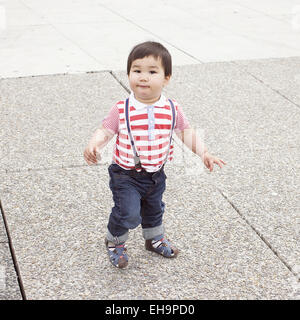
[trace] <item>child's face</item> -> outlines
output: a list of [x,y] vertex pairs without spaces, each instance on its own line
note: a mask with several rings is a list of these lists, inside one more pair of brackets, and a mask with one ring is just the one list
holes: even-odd
[[156,59],[156,58],[152,56],[148,56],[141,59],[137,59],[132,62],[131,68],[129,74],[129,82],[131,89],[134,93],[137,100],[141,102],[146,104],[150,104],[156,102],[160,98],[163,87],[168,84],[171,76],[165,77],[164,70],[160,58]]

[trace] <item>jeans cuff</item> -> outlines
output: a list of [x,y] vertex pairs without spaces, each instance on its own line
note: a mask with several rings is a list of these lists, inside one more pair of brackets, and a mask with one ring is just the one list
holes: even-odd
[[164,227],[161,223],[161,225],[155,227],[149,228],[143,228],[142,230],[142,234],[145,240],[148,240],[153,238],[159,235],[163,235],[164,233]]
[[107,236],[106,236],[108,241],[113,242],[113,243],[118,245],[119,244],[124,242],[127,241],[129,234],[127,231],[125,234],[124,234],[120,236],[114,236],[109,232],[111,231],[107,230]]

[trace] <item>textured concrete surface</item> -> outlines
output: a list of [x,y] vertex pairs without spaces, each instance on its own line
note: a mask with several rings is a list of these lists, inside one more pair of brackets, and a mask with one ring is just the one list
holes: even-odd
[[128,244],[130,259],[129,267],[122,271],[114,269],[107,260],[103,239],[105,232],[111,200],[106,169],[103,165],[95,168],[72,168],[43,171],[11,173],[2,180],[9,193],[1,192],[6,214],[11,226],[11,231],[26,294],[28,299],[161,299],[247,299],[252,298],[287,299],[290,293],[290,272],[244,221],[237,214],[231,206],[204,176],[191,182],[191,177],[171,167],[167,170],[168,180],[168,190],[165,195],[167,206],[165,221],[168,236],[173,239],[182,251],[178,259],[168,260],[144,250],[140,227],[132,232]]
[[5,228],[4,222],[1,216],[0,231],[0,243],[3,243],[8,242],[7,234]]
[[[0,300],[21,300],[22,298],[17,276],[14,266],[12,262],[12,258],[8,242],[2,242],[1,240],[0,245]],[[2,235],[2,229],[1,232]]]
[[[270,59],[266,60],[246,61],[235,61],[239,66],[243,66],[247,72],[263,82],[267,86],[273,89],[299,107],[300,103],[300,92],[299,94],[300,81],[299,68],[300,60],[299,56],[297,57],[292,57],[287,60],[285,59]],[[273,71],[275,67],[277,71],[275,75]]]
[[45,168],[57,166],[79,165],[83,164],[82,152],[93,130],[98,127],[101,120],[115,102],[127,93],[109,73],[99,73],[97,74],[71,75],[67,77],[61,76],[46,76],[39,78],[5,79],[1,81],[1,92],[2,102],[0,108],[4,120],[0,130],[2,151],[0,158],[1,170],[16,170]]
[[[299,127],[300,115],[298,106],[293,101],[252,76],[234,62],[211,63],[174,68],[174,76],[164,94],[174,97],[181,104],[194,127],[202,134],[207,144],[213,148],[214,152],[223,154],[230,161],[236,159],[237,151],[241,157],[246,152],[251,154],[257,150],[296,148],[300,145]],[[120,78],[122,83],[128,87],[126,72],[116,72],[116,76]],[[293,71],[300,62],[300,59],[289,58],[284,60],[286,65],[290,59]],[[279,70],[282,65],[282,59],[277,59]],[[262,75],[264,68],[262,64],[260,71]],[[273,73],[278,72],[274,64]],[[265,71],[269,78],[269,72]],[[254,61],[254,66],[258,62]]]
[[[296,191],[299,183],[297,176],[299,153],[296,122],[298,114],[295,105],[248,74],[235,64],[226,62],[176,68],[173,81],[166,93],[181,102],[186,113],[195,127],[203,128],[203,135],[211,150],[216,152],[229,163],[222,171],[217,169],[211,174],[204,170],[199,160],[176,141],[176,160],[167,166],[168,186],[165,196],[167,207],[165,222],[167,234],[182,250],[178,259],[170,261],[144,250],[140,227],[131,232],[128,244],[130,263],[127,270],[115,270],[108,261],[103,241],[112,200],[108,186],[107,167],[110,161],[113,141],[105,148],[103,164],[93,167],[86,166],[81,155],[86,142],[112,104],[128,93],[109,72],[96,74],[68,75],[2,80],[1,91],[6,107],[6,123],[13,124],[15,120],[22,119],[19,125],[21,136],[6,134],[14,129],[7,124],[2,136],[10,152],[2,157],[1,185],[0,190],[1,200],[19,267],[24,290],[28,299],[272,299],[293,299],[295,271],[299,258],[299,231],[296,223],[299,216],[299,197]],[[281,111],[283,104],[286,112],[295,112],[295,117],[289,118],[288,127],[280,134],[287,123]],[[234,130],[239,122],[245,139]],[[115,73],[116,77],[122,82],[124,73]],[[19,86],[25,88],[16,95],[14,90]],[[289,148],[284,148],[282,142],[289,139]],[[19,151],[21,156],[15,160],[14,154]],[[205,105],[195,102],[206,101]]]

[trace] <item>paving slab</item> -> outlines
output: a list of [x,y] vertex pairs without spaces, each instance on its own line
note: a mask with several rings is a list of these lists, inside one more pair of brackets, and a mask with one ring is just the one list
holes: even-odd
[[3,219],[2,218],[2,214],[0,210],[1,215],[0,218],[0,243],[6,242],[7,244],[8,240],[7,235]]
[[[261,4],[257,1],[246,4],[242,1],[231,1],[227,2],[213,1],[198,1],[194,0],[187,3],[173,0],[162,1],[159,5],[153,6],[151,1],[143,1],[142,7],[138,1],[132,1],[129,5],[123,6],[121,0],[114,1],[102,0],[103,4],[121,17],[133,23],[154,34],[202,62],[239,60],[240,59],[253,59],[275,57],[286,57],[298,55],[300,48],[298,41],[299,29],[292,23],[297,17],[297,5],[296,1],[280,2],[272,5],[275,9],[272,13],[257,9]],[[279,19],[276,15],[279,11],[286,16]],[[266,7],[270,1],[262,1],[262,5]]]
[[[179,98],[184,104],[184,109],[195,127],[204,128],[204,138],[211,150],[228,162],[228,166],[218,175],[211,176],[216,187],[227,195],[240,212],[263,238],[267,240],[275,250],[291,268],[299,264],[300,230],[300,199],[297,191],[300,181],[298,176],[300,155],[299,151],[300,143],[300,109],[292,102],[295,96],[297,83],[293,77],[297,59],[293,58],[286,58],[284,64],[280,58],[277,62],[272,59],[272,72],[268,61],[260,63],[261,73],[268,76],[282,74],[282,66],[285,66],[285,78],[290,79],[291,91],[284,91],[284,96],[274,90],[271,82],[268,86],[258,80],[249,78],[249,74],[245,73],[243,69],[236,68],[230,63],[214,64],[214,71],[210,70],[212,64],[201,65],[183,68],[189,73],[183,72],[179,79],[185,79],[187,85],[181,80],[180,84],[174,81],[167,92],[171,95],[178,93]],[[250,69],[252,62],[247,62]],[[195,108],[195,100],[199,102]],[[279,80],[277,87],[281,85]],[[178,68],[181,74],[182,69]]]
[[274,90],[277,91],[289,99],[293,102],[300,108],[300,67],[300,57],[292,57],[288,59],[279,59],[281,58],[267,60],[263,59],[259,59],[254,61],[236,61],[235,63],[242,67],[251,74],[260,79],[263,83],[267,85]]
[[50,3],[46,3],[42,1],[30,0],[24,0],[23,4],[27,10],[29,10],[39,17],[45,22],[54,25],[58,23],[74,24],[79,23],[85,24],[90,23],[102,21],[105,22],[115,21],[120,18],[108,10],[101,6],[101,1],[90,0],[82,1],[78,1],[66,0],[62,2],[55,0]]
[[2,11],[4,7],[5,9],[5,17],[6,23],[5,30],[8,28],[18,26],[43,25],[47,24],[47,22],[40,16],[39,16],[34,12],[27,6],[22,2],[17,0],[11,0],[9,1],[1,1]]
[[[291,293],[291,273],[241,218],[219,192],[203,178],[193,183],[170,166],[168,173],[168,190],[165,195],[167,206],[165,224],[168,236],[181,248],[181,255],[175,260],[169,260],[145,251],[140,228],[131,232],[128,243],[130,263],[127,269],[120,271],[111,266],[107,258],[103,239],[112,202],[108,184],[107,168],[103,166],[89,168],[71,168],[25,173],[12,173],[2,178],[4,187],[12,192],[8,195],[1,190],[3,204],[10,228],[27,299],[231,299],[279,299],[288,299]],[[179,182],[183,187],[178,188]]]
[[16,273],[12,262],[11,255],[8,243],[0,242],[0,300],[22,300],[22,296],[20,290]]
[[131,22],[117,13],[110,10],[103,5],[101,1],[67,1],[63,3],[56,1],[49,3],[28,0],[21,3],[17,1],[0,5],[4,10],[5,23],[4,28],[0,30],[1,45],[0,76],[2,78],[63,73],[81,73],[87,71],[100,71],[114,69],[123,69],[127,63],[124,59],[135,44],[146,40],[162,41],[172,52],[174,64],[185,64],[198,63],[198,61],[171,44],[139,25]]
[[61,34],[57,32],[53,26],[48,24],[41,25],[15,26],[10,28],[0,34],[0,43],[1,57],[0,62],[1,78],[62,73],[72,72],[73,73],[94,70],[105,70],[105,66],[78,48],[78,46]]
[[232,171],[226,170],[223,175],[218,175],[215,179],[215,184],[237,208],[240,212],[259,233],[271,244],[274,249],[286,262],[291,267],[295,266],[299,264],[300,249],[300,197],[297,191],[300,183],[299,175],[296,173],[300,171],[299,163],[300,157],[298,148],[286,148],[281,150],[273,149],[253,152],[239,158],[232,159],[231,164]]
[[[72,40],[72,42],[77,44],[79,48],[84,48],[85,52],[99,62],[103,67],[97,67],[91,70],[94,71],[103,70],[118,70],[126,68],[127,58],[131,49],[138,43],[146,41],[156,41],[160,42],[167,47],[172,55],[174,65],[182,65],[195,63],[199,63],[197,60],[187,55],[180,50],[149,31],[129,22],[125,19],[118,18],[120,19],[117,21],[101,21],[85,24],[78,23],[74,25],[66,23],[54,24],[56,29],[67,38]],[[113,34],[118,34],[118,39],[111,36]]]
[[[210,63],[180,67],[175,67],[173,77],[165,92],[167,96],[175,98],[182,106],[192,125],[203,134],[208,146],[219,153],[218,148],[232,152],[236,150],[262,150],[276,146],[296,147],[300,145],[299,125],[300,119],[299,108],[290,101],[253,77],[234,63],[228,62]],[[125,86],[129,87],[126,72],[116,72],[115,74]],[[282,64],[279,60],[278,66],[273,64],[273,73],[277,75]],[[294,58],[287,58],[285,64],[291,61],[291,65],[294,66]],[[294,79],[294,87],[296,83]]]
[[[207,65],[180,67],[166,93],[185,103],[184,109],[191,122],[205,129],[204,133],[209,145],[228,161],[227,167],[210,174],[177,143],[175,162],[167,167],[168,187],[165,196],[167,207],[165,223],[168,236],[176,242],[182,251],[178,259],[170,261],[145,251],[140,229],[133,230],[128,244],[131,262],[127,270],[115,270],[108,262],[103,241],[112,200],[108,186],[107,166],[110,162],[113,142],[106,147],[103,164],[90,168],[83,163],[82,152],[92,132],[113,104],[129,94],[109,73],[7,79],[1,81],[2,110],[6,117],[1,141],[8,151],[0,157],[2,162],[0,194],[2,205],[7,219],[26,295],[30,299],[226,299],[294,299],[294,273],[291,269],[299,256],[297,230],[292,228],[298,213],[290,208],[297,208],[297,180],[288,167],[299,155],[297,145],[297,107],[238,67],[235,63],[212,63]],[[287,141],[291,158],[276,156],[276,152],[282,152],[281,141],[269,136],[270,132]],[[238,131],[230,132],[238,122],[248,136],[233,143],[226,135],[237,137]],[[270,206],[268,199],[283,190],[287,191]],[[249,200],[249,189],[253,180],[258,190]],[[276,173],[267,169],[271,158],[276,160]],[[124,73],[116,73],[117,78],[125,81]],[[250,132],[258,139],[255,148],[249,148],[255,141]],[[286,200],[290,202],[285,211],[281,210]],[[283,114],[294,114],[287,121]],[[121,289],[116,280],[123,281]],[[277,186],[277,179],[283,182]],[[257,178],[262,172],[262,180]]]
[[0,77],[13,77],[62,73],[72,73],[89,71],[118,70],[123,69],[123,61],[134,44],[149,40],[159,40],[172,52],[174,65],[182,65],[213,61],[223,61],[299,56],[299,3],[295,0],[271,2],[267,0],[244,1],[192,0],[185,2],[178,0],[157,0],[154,6],[151,0],[124,2],[120,0],[113,1],[103,0],[52,1],[26,0],[11,0],[0,2],[3,21],[0,27]]
[[113,77],[109,72],[101,73],[77,75],[65,75],[34,77],[15,79],[2,79],[0,83],[0,109],[3,119],[0,131],[0,143],[1,147],[0,160],[1,170],[9,170],[38,169],[56,166],[81,165],[85,163],[82,156],[84,149],[94,130],[100,126],[101,121],[110,109],[117,101],[126,96],[126,92]]

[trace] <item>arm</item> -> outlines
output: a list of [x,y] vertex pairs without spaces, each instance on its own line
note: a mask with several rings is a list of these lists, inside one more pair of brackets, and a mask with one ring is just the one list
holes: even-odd
[[193,128],[188,128],[184,130],[176,133],[180,140],[194,153],[198,155],[203,161],[203,157],[206,152],[207,152],[207,148],[198,136]]
[[100,127],[102,128],[97,129],[94,133],[87,146],[84,152],[84,157],[86,161],[89,165],[98,163],[96,161],[101,159],[100,154],[100,150],[104,148],[113,137],[115,135],[111,133],[106,129],[102,126]]
[[177,133],[177,135],[182,142],[194,153],[198,155],[202,160],[207,168],[211,171],[213,171],[213,167],[214,163],[218,164],[221,169],[223,164],[227,164],[222,160],[208,153],[208,151],[203,141],[201,141],[200,137],[198,137],[194,129],[193,128],[189,128],[184,130]]

